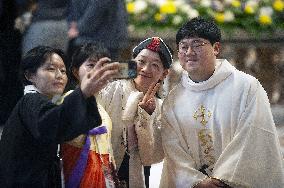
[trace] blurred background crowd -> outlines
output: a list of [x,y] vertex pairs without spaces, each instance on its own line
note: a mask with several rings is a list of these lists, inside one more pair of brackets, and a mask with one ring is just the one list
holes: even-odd
[[[220,58],[227,57],[231,63],[241,70],[257,77],[265,88],[272,104],[284,104],[284,98],[284,22],[284,0],[278,0],[148,0],[106,0],[102,1],[84,0],[0,0],[0,11],[1,20],[0,29],[0,125],[5,122],[14,106],[23,93],[23,87],[18,76],[21,57],[30,49],[38,45],[46,45],[62,49],[66,52],[68,63],[73,52],[78,45],[88,42],[102,43],[110,50],[112,59],[119,60],[131,59],[131,50],[135,44],[143,38],[153,36],[159,36],[165,39],[176,52],[175,37],[176,29],[187,20],[199,16],[214,19],[222,29],[223,39],[223,44]],[[176,62],[166,83],[166,91],[173,87],[180,75],[180,67]],[[67,89],[73,86],[68,85]],[[177,59],[174,52],[175,61]]]

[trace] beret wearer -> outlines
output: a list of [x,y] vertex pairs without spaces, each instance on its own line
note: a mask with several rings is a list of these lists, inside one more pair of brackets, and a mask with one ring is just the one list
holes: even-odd
[[168,47],[167,46],[160,37],[150,37],[152,38],[148,38],[138,44],[133,50],[133,56],[135,57],[144,49],[148,49],[155,52],[159,53],[160,57],[162,54],[164,61],[162,59],[162,62],[165,68],[170,68],[171,65],[173,61],[172,55]]

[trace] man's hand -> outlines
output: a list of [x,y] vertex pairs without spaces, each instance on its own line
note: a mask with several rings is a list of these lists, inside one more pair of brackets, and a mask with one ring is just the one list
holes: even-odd
[[160,86],[160,83],[152,83],[148,89],[141,102],[139,102],[139,106],[145,110],[149,115],[153,115],[152,114],[154,111],[156,107],[155,96],[155,95],[158,90]]
[[86,98],[92,96],[96,93],[100,91],[118,72],[119,67],[119,63],[117,62],[113,63],[109,63],[110,59],[106,57],[100,59],[99,60],[91,71],[86,74],[83,78],[80,85],[82,92]]

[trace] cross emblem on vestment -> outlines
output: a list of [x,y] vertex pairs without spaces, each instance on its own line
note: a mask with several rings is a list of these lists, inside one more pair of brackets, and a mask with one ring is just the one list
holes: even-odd
[[193,116],[194,119],[198,120],[198,118],[201,118],[200,122],[204,127],[208,122],[208,120],[207,122],[206,117],[210,118],[212,114],[211,113],[208,109],[206,112],[206,109],[202,104],[197,111],[196,110]]

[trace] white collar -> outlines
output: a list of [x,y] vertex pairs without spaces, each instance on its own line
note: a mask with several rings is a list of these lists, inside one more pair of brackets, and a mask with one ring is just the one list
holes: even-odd
[[26,95],[28,93],[40,93],[38,89],[33,85],[26,85],[24,88],[24,95]]
[[235,69],[227,60],[223,59],[217,59],[216,61],[216,65],[215,70],[213,74],[208,80],[201,82],[197,83],[193,81],[189,78],[188,74],[186,73],[182,75],[182,85],[185,87],[191,89],[189,90],[197,91],[206,90],[214,87],[219,84],[222,80],[224,80],[229,76],[232,74]]
[[[28,94],[29,93],[40,93],[40,91],[33,85],[27,85],[26,87],[25,85],[24,91],[24,95]],[[63,99],[61,95],[56,95],[52,97],[51,102],[55,104],[59,104],[63,102]]]

